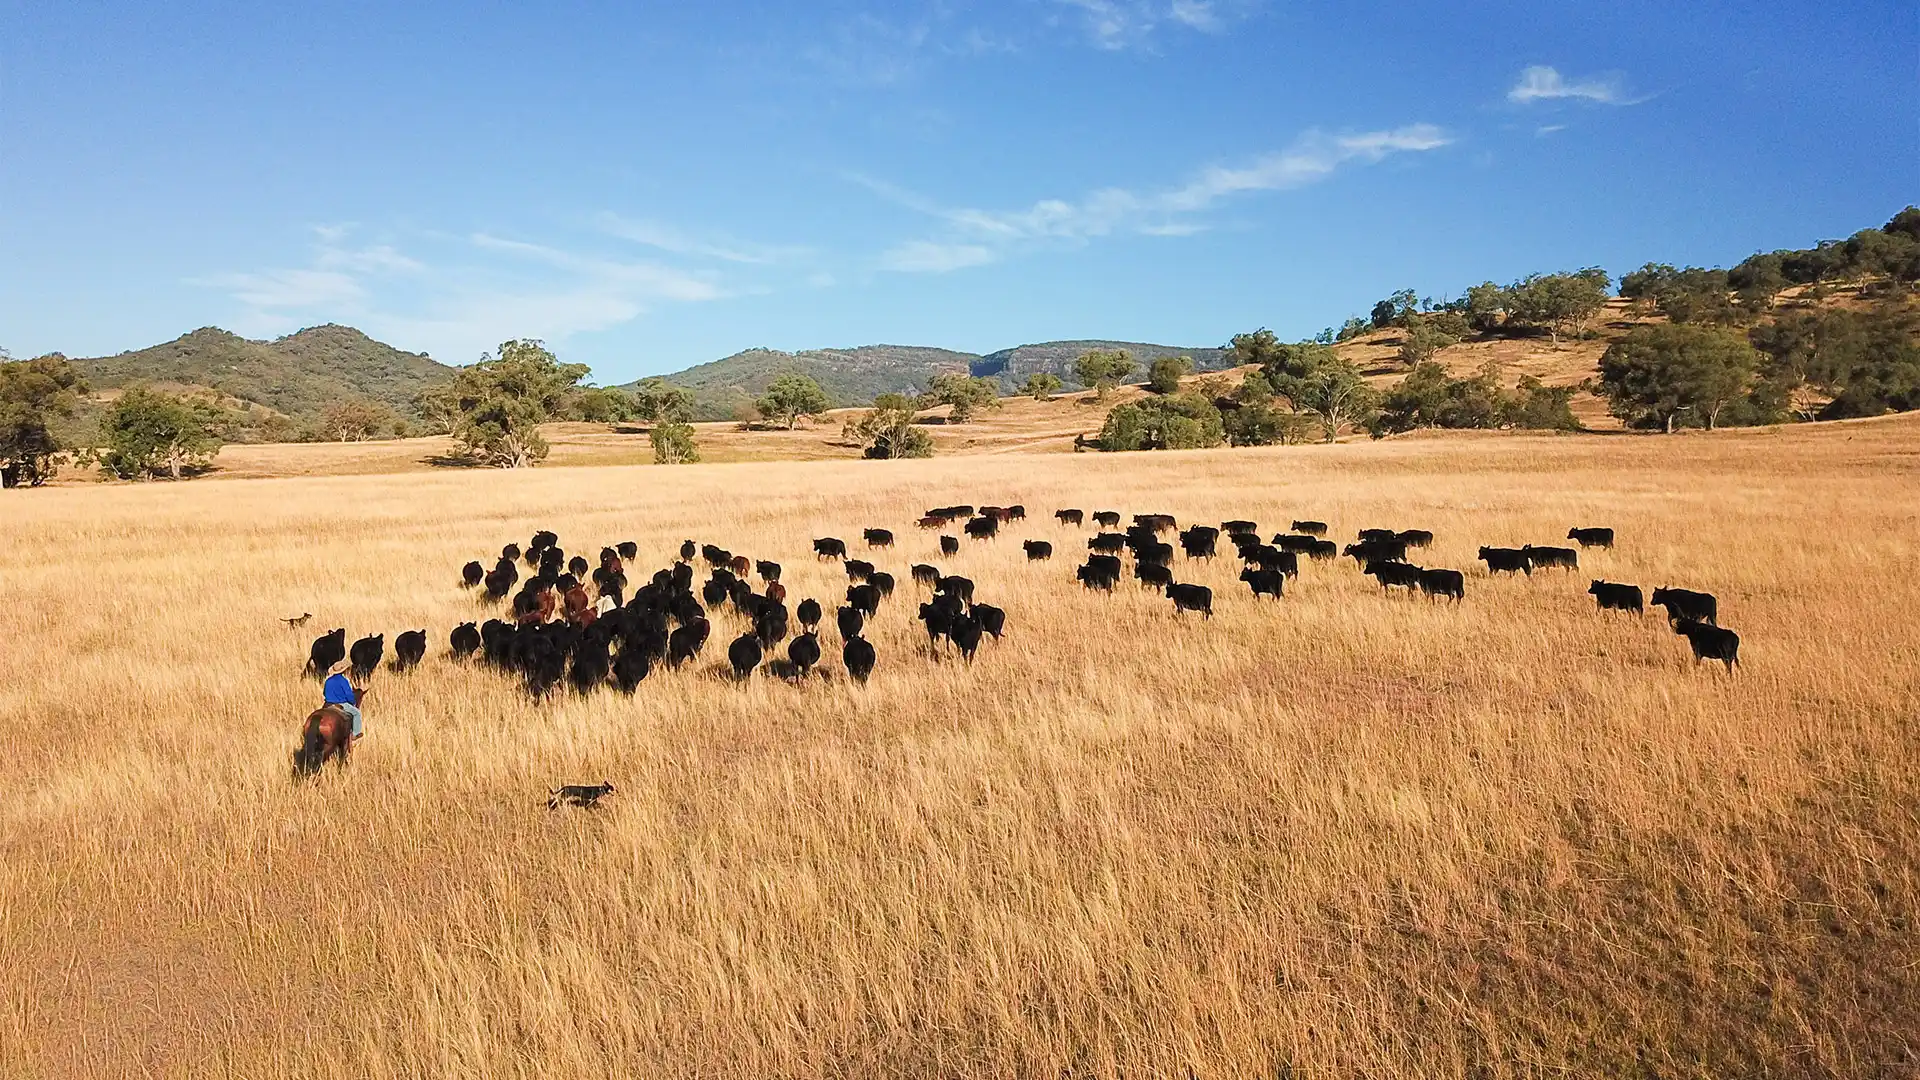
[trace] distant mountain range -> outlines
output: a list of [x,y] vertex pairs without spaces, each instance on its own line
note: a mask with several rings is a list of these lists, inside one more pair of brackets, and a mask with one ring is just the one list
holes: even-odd
[[1197,370],[1213,370],[1226,365],[1224,350],[1102,340],[1076,340],[1024,345],[982,355],[930,347],[879,345],[791,352],[758,347],[664,376],[668,382],[694,390],[696,420],[730,420],[751,404],[775,377],[792,370],[817,380],[836,406],[864,405],[883,392],[913,393],[925,388],[932,376],[946,372],[998,378],[1004,393],[1014,393],[1029,375],[1048,371],[1060,377],[1070,389],[1079,386],[1072,373],[1073,361],[1089,350],[1129,350],[1141,367],[1135,379],[1144,379],[1146,365],[1160,356],[1178,355],[1193,358]]
[[[110,390],[137,382],[182,388],[206,388],[298,423],[317,419],[329,403],[366,398],[409,414],[418,392],[452,377],[454,368],[380,342],[351,327],[328,323],[269,341],[251,340],[215,327],[202,328],[165,343],[113,356],[75,360],[96,390]],[[1139,379],[1153,358],[1169,355],[1191,356],[1200,371],[1225,366],[1223,350],[1104,340],[1076,340],[1023,345],[985,355],[923,346],[879,345],[789,352],[759,347],[667,375],[667,380],[695,391],[696,420],[723,420],[737,417],[778,375],[794,370],[816,379],[836,406],[864,405],[881,393],[921,391],[935,374],[951,372],[998,378],[1005,393],[1013,393],[1031,373],[1052,372],[1073,389],[1073,360],[1092,349],[1126,349],[1140,364]]]

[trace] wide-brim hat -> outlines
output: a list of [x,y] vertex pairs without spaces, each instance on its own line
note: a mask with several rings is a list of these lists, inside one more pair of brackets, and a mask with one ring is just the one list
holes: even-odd
[[331,666],[328,672],[329,675],[338,675],[348,673],[351,669],[351,662],[344,660]]

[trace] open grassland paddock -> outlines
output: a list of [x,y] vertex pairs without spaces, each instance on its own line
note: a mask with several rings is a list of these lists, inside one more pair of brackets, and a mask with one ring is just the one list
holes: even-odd
[[[319,1077],[891,1076],[1094,1077],[1912,1076],[1920,1054],[1920,694],[1920,427],[1893,421],[1659,439],[1460,437],[1254,451],[575,469],[52,489],[0,498],[0,1075]],[[786,564],[790,599],[838,597],[846,582],[807,542],[891,526],[901,544],[875,560],[902,582],[870,631],[880,666],[865,689],[844,678],[830,629],[824,677],[797,688],[759,674],[743,689],[716,674],[739,620],[723,614],[695,668],[654,672],[637,693],[533,702],[504,677],[446,659],[446,631],[486,612],[456,586],[459,565],[551,527],[571,552],[633,538],[650,572],[687,536]],[[1384,595],[1350,563],[1308,564],[1283,601],[1253,601],[1228,557],[1174,571],[1216,589],[1215,617],[1204,622],[1126,580],[1111,598],[1072,583],[1086,532],[1054,525],[1055,507],[1174,513],[1186,521],[1326,519],[1344,542],[1361,526],[1429,527],[1439,538],[1417,561],[1469,571],[1463,605]],[[338,625],[359,634],[428,627],[434,648],[422,670],[373,678],[367,740],[350,768],[295,786],[288,755],[318,687],[298,675],[310,637]],[[1661,619],[1596,612],[1589,577],[1711,590],[1743,641],[1741,674],[1700,667]],[[1010,627],[972,666],[930,657],[905,569],[917,560],[972,577]],[[1583,554],[1583,571],[1491,580],[1471,561],[1479,544],[1558,543],[1571,525],[1615,526],[1617,549]],[[929,505],[1024,502],[1030,519],[945,561],[911,521]],[[608,779],[618,788],[596,811],[544,809],[549,785]],[[1029,565],[1018,544],[1050,538],[1057,558]],[[300,632],[274,619],[314,611]]]

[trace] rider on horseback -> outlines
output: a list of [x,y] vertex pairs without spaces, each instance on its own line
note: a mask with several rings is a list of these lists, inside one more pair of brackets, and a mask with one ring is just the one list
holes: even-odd
[[334,707],[347,716],[351,720],[353,738],[357,740],[363,735],[363,717],[358,703],[360,694],[352,684],[348,674],[351,668],[350,662],[342,661],[330,667],[328,676],[323,685],[324,699],[323,707]]

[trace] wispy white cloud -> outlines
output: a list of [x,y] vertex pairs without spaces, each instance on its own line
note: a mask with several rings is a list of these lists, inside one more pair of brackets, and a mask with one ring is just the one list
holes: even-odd
[[1622,77],[1616,73],[1570,80],[1553,67],[1537,65],[1525,68],[1506,96],[1512,104],[1525,105],[1543,101],[1572,99],[1611,105],[1632,105],[1642,100],[1629,97],[1625,91]]
[[329,226],[314,230],[318,241],[307,266],[218,275],[196,283],[225,291],[242,309],[234,315],[236,328],[250,334],[277,334],[325,320],[347,321],[402,347],[426,351],[448,362],[467,363],[500,341],[516,337],[539,337],[554,342],[627,323],[661,305],[712,301],[731,294],[714,275],[645,261],[617,259],[483,232],[461,237],[421,236],[419,242],[435,250],[424,259],[387,244],[349,246],[350,227]]
[[1057,4],[1071,10],[1080,31],[1091,44],[1098,48],[1113,51],[1150,47],[1156,31],[1167,23],[1206,33],[1217,33],[1244,17],[1259,5],[1260,0],[1053,0]]
[[783,246],[752,243],[728,237],[699,237],[677,228],[657,222],[631,219],[607,212],[598,218],[599,226],[609,235],[672,254],[750,265],[770,265],[802,259],[811,254],[811,249],[800,246]]
[[1145,194],[1122,188],[1098,189],[1076,200],[1043,199],[1023,209],[1005,211],[946,206],[881,181],[858,175],[848,177],[891,201],[944,222],[947,235],[897,245],[881,258],[882,269],[912,272],[941,272],[985,264],[1020,248],[1049,243],[1077,243],[1121,233],[1169,237],[1193,235],[1210,227],[1195,217],[1240,194],[1293,189],[1325,179],[1346,165],[1379,163],[1392,155],[1427,152],[1451,145],[1452,136],[1432,124],[1417,124],[1395,129],[1337,136],[1310,130],[1288,148],[1237,166],[1209,165],[1180,186]]
[[1545,137],[1557,133],[1566,129],[1568,125],[1562,124],[1552,124],[1548,125],[1541,125],[1535,129],[1535,133],[1536,137]]
[[917,273],[941,273],[989,263],[996,259],[995,251],[983,245],[964,243],[947,243],[924,240],[915,240],[898,245],[883,254],[879,263],[882,269],[898,272]]

